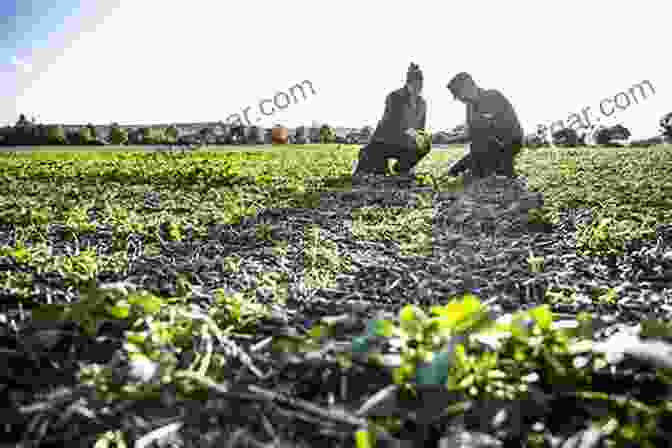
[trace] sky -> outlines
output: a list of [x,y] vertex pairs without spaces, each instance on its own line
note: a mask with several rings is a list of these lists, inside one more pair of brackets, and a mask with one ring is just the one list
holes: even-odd
[[[190,0],[186,2],[150,0],[1,0],[0,5],[0,36],[8,36],[0,45],[0,125],[14,124],[21,112],[44,123],[81,124],[152,124],[233,121],[247,108],[249,123],[267,127],[280,124],[290,127],[316,122],[345,127],[375,126],[382,115],[386,94],[403,86],[408,65],[417,62],[425,75],[423,94],[428,106],[427,126],[433,130],[451,129],[464,122],[465,106],[454,100],[445,85],[456,73],[467,70],[481,87],[500,90],[512,103],[527,133],[533,132],[538,125],[549,125],[587,108],[590,124],[625,124],[637,138],[657,135],[659,118],[672,110],[672,69],[667,52],[669,11],[664,2],[643,0],[637,2],[585,1],[546,1],[394,2],[342,0],[336,3],[295,0],[277,1]],[[305,97],[294,86],[303,82]],[[645,81],[643,94],[635,86]],[[286,102],[293,91],[297,101]]]

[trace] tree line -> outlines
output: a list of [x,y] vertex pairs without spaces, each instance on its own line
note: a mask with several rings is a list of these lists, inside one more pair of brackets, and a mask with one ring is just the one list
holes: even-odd
[[[61,125],[46,125],[26,118],[25,114],[21,114],[15,125],[0,129],[0,145],[9,146],[74,145],[177,145],[182,144],[197,145],[218,144],[222,145],[243,144],[266,144],[272,142],[272,130],[255,126],[227,125],[222,122],[217,126],[204,126],[196,132],[186,132],[175,124],[165,127],[141,127],[129,130],[116,123],[111,123],[105,136],[99,134],[98,129],[91,123],[74,130]],[[624,142],[630,138],[631,133],[625,126],[618,124],[610,127],[602,126],[597,128],[585,129],[580,133],[571,128],[560,129],[549,136],[545,129],[540,126],[536,133],[529,134],[525,137],[524,146],[531,148],[547,147],[552,144],[558,147],[603,146],[624,146]],[[327,124],[319,126],[300,126],[291,132],[280,125],[276,126],[287,130],[287,144],[329,143],[366,144],[374,131],[370,126],[366,126],[345,136],[336,134],[335,129]],[[628,145],[642,147],[672,142],[672,111],[659,120],[660,134],[648,139],[632,141]],[[443,143],[444,137],[455,143],[455,135],[461,134],[464,129],[462,125],[449,132],[440,132],[433,135],[433,143]]]
[[[558,147],[576,147],[592,145],[596,146],[613,147],[625,146],[625,142],[631,137],[631,131],[620,123],[613,126],[593,126],[580,132],[572,128],[566,128],[553,132],[549,137],[544,126],[539,126],[536,132],[525,137],[525,146],[532,148],[548,147],[552,144]],[[659,134],[650,138],[630,141],[628,145],[632,147],[645,147],[672,142],[672,111],[663,116],[659,121]]]
[[[91,123],[73,130],[59,124],[47,125],[36,122],[35,118],[28,120],[25,114],[21,114],[15,125],[0,128],[0,145],[9,146],[72,145],[140,145],[217,144],[229,145],[234,144],[260,144],[271,143],[272,130],[256,126],[230,125],[221,122],[216,126],[204,126],[196,132],[186,132],[175,124],[165,127],[142,127],[127,129],[114,122],[107,129],[106,135],[101,135],[97,128]],[[293,144],[322,143],[360,143],[368,139],[372,133],[372,128],[367,126],[344,137],[337,135],[335,129],[326,123],[318,127],[301,126],[288,133],[287,143]],[[277,124],[275,128],[284,128]]]

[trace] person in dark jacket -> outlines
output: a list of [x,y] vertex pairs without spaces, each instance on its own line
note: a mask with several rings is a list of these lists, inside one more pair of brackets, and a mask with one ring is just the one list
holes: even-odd
[[451,175],[455,176],[471,167],[473,177],[482,178],[494,174],[509,177],[514,177],[514,158],[522,148],[524,133],[514,109],[508,100],[497,90],[488,90],[478,87],[469,73],[461,72],[452,79],[447,86],[455,98],[466,104],[467,114],[466,136],[470,142],[470,154],[453,165],[449,171]]
[[411,63],[407,73],[407,80],[405,86],[392,92],[387,96],[384,114],[367,145],[361,148],[356,170],[352,175],[373,174],[387,174],[387,164],[389,159],[396,159],[399,174],[408,175],[417,164],[429,151],[418,151],[416,140],[416,130],[425,128],[426,120],[426,104],[424,99],[420,96],[423,84],[423,75],[417,64]]

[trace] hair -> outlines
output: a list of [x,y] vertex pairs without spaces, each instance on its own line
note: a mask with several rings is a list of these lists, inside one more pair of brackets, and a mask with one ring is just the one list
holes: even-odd
[[411,63],[408,69],[407,74],[407,82],[409,82],[415,80],[423,81],[423,74],[418,65],[414,63]]
[[465,72],[460,72],[451,79],[447,86],[449,90],[453,91],[458,85],[462,85],[466,82],[475,83],[471,75]]

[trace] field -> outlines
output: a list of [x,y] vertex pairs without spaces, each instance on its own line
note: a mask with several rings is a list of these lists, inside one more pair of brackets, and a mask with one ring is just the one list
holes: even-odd
[[25,446],[224,446],[354,446],[432,446],[469,435],[479,441],[466,446],[669,446],[672,441],[672,399],[670,395],[672,286],[672,147],[523,150],[516,163],[522,186],[543,195],[544,207],[531,210],[517,226],[491,217],[485,203],[465,200],[471,190],[462,178],[441,178],[445,165],[465,154],[460,147],[433,152],[418,166],[416,183],[401,181],[378,188],[353,186],[350,171],[359,146],[294,146],[255,149],[208,148],[182,154],[111,148],[62,152],[62,148],[32,148],[0,155],[0,400],[9,404],[3,410],[3,443]]

